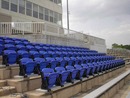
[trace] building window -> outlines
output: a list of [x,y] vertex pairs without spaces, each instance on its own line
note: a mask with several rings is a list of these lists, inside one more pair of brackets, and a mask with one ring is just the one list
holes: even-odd
[[59,0],[54,0],[54,4],[55,2],[57,5],[58,2],[57,1]]
[[39,6],[39,19],[40,19],[44,20],[45,18],[45,9],[43,7]]
[[61,5],[61,0],[50,0],[50,1],[55,3],[59,5]]
[[45,9],[45,20],[48,21],[49,21],[49,10],[47,9]]
[[9,0],[2,0],[1,3],[1,7],[5,9],[9,10]]
[[58,13],[54,12],[54,23],[56,23],[57,25],[58,21]]
[[11,0],[11,11],[17,12],[18,0]]
[[34,4],[33,5],[33,17],[38,18],[38,5]]
[[62,15],[60,13],[58,16],[58,25],[62,25]]
[[50,22],[53,22],[53,11],[50,10],[50,15],[49,13],[50,18]]
[[61,5],[62,1],[61,3],[61,0],[58,0],[57,3],[59,5]]
[[19,0],[19,13],[24,14],[25,14],[25,0]]
[[26,1],[26,15],[31,16],[32,16],[32,3],[28,1]]

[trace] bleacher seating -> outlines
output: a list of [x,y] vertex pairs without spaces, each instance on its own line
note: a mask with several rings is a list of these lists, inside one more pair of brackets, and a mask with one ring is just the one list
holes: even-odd
[[3,59],[3,64],[7,66],[11,66],[13,64],[19,64],[19,66],[20,70],[19,75],[26,77],[27,77],[32,74],[36,74],[41,75],[42,80],[42,84],[41,88],[44,89],[50,90],[54,85],[57,85],[64,86],[66,82],[70,82],[74,83],[75,79],[82,80],[82,78],[87,77],[87,78],[91,75],[99,74],[101,72],[122,66],[125,62],[121,59],[116,60],[114,56],[108,56],[104,53],[97,53],[99,52],[93,50],[89,50],[88,48],[75,47],[69,46],[65,46],[55,45],[36,43],[32,43],[25,39],[20,39],[4,37],[0,37],[0,55],[2,55]]

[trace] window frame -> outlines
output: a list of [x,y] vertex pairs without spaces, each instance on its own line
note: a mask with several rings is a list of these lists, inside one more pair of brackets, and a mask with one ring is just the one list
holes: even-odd
[[[19,13],[21,14],[25,14],[26,10],[25,8],[26,6],[26,0],[19,0]],[[20,3],[21,1],[25,3],[22,4]]]
[[[39,14],[38,9],[38,5],[33,3],[33,16],[34,18],[38,18],[38,12]],[[35,10],[35,8],[36,8],[36,9]]]
[[10,4],[9,0],[1,0],[1,8],[8,10],[10,10]]
[[[33,3],[29,1],[26,1],[26,15],[28,16],[32,16],[33,14],[33,12],[32,7],[33,9]],[[30,4],[28,7],[29,2]]]

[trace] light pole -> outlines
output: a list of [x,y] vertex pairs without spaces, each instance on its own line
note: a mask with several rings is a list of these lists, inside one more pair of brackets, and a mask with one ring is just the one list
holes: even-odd
[[69,4],[68,0],[67,1],[67,23],[68,35],[69,33],[70,28],[69,25]]

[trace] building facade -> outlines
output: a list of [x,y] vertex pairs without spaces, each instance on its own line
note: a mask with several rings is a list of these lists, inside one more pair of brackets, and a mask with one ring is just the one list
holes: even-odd
[[60,0],[0,0],[0,22],[43,22],[54,25],[59,26],[63,27],[62,26],[62,1]]

